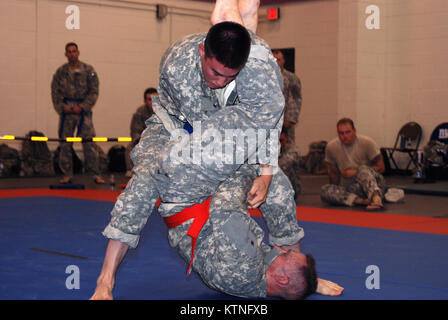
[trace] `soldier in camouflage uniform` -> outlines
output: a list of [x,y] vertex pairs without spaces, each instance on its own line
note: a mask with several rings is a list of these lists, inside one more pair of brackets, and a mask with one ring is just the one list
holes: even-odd
[[154,88],[147,88],[144,93],[144,104],[138,108],[132,117],[131,122],[130,129],[130,133],[132,140],[128,145],[126,149],[125,157],[126,161],[126,176],[131,177],[132,162],[130,158],[130,153],[134,147],[139,143],[142,132],[145,128],[145,121],[150,118],[153,114],[152,103],[152,96],[157,95],[157,90]]
[[291,143],[295,144],[295,127],[298,122],[302,104],[301,83],[300,79],[293,73],[289,71],[284,68],[285,60],[282,50],[273,50],[273,54],[276,59],[278,64],[281,69],[283,80],[283,92],[285,99],[284,128],[285,126],[288,130],[288,136]]
[[[78,136],[84,139],[90,139],[95,136],[95,131],[92,119],[92,109],[96,102],[98,97],[98,90],[99,82],[97,74],[92,66],[78,60],[79,52],[77,43],[68,43],[65,48],[65,52],[68,62],[57,69],[56,73],[54,74],[51,86],[53,106],[60,117],[59,130],[59,138],[73,137],[76,129]],[[93,142],[82,142],[85,162],[94,174],[94,181],[97,183],[104,183],[104,180],[99,176],[100,172],[99,165],[99,157]],[[71,143],[61,142],[59,166],[64,175],[60,183],[69,183],[73,175],[73,167],[71,149]]]
[[434,140],[430,140],[424,148],[424,155],[425,163],[427,167],[431,166],[435,166],[444,167],[448,166],[448,145],[440,141]]
[[[203,132],[210,127],[217,130],[258,127],[272,128],[277,126],[282,116],[282,99],[278,70],[273,57],[268,55],[267,45],[258,38],[254,38],[261,47],[254,51],[243,69],[233,68],[217,68],[214,75],[227,73],[228,83],[234,78],[238,89],[238,104],[216,104],[217,92],[211,91],[227,85],[213,78],[213,72],[203,53],[205,49],[203,45],[205,35],[194,35],[181,40],[170,48],[162,59],[160,74],[159,97],[154,99],[153,106],[156,114],[147,121],[147,126],[139,143],[131,154],[134,164],[134,174],[125,191],[120,195],[112,212],[112,219],[103,234],[110,239],[103,268],[98,281],[98,286],[93,298],[111,298],[111,288],[115,271],[129,246],[133,247],[137,245],[140,231],[150,214],[158,196],[163,200],[158,212],[164,217],[169,217],[192,204],[201,203],[211,195],[217,195],[216,190],[242,169],[240,163],[225,164],[203,161],[199,164],[176,164],[168,157],[177,141],[170,141],[170,133],[200,119]],[[270,241],[279,245],[288,245],[297,244],[304,232],[297,224],[291,186],[280,170],[272,179],[272,183],[269,187],[269,194],[265,206],[273,209],[265,214],[270,234]],[[169,231],[170,244],[178,247],[181,255],[186,259],[191,258],[191,241],[185,232],[191,223],[185,223]],[[200,252],[203,230],[198,239],[198,253],[194,261],[193,267],[210,286],[216,287],[200,267],[208,260]],[[240,289],[229,287],[224,291],[242,296],[251,296],[250,288]],[[255,91],[260,96],[250,95],[250,91],[261,87],[279,88],[269,93],[265,90]],[[213,206],[212,200],[210,215],[226,208]],[[247,258],[240,257],[242,266],[249,266]],[[225,197],[233,196],[226,188]],[[238,277],[237,273],[228,273],[232,277]],[[224,216],[222,224],[228,220]],[[187,243],[182,247],[183,240]]]
[[281,132],[280,137],[281,150],[278,162],[280,167],[289,179],[291,183],[295,193],[294,198],[297,205],[299,196],[301,192],[301,181],[299,173],[300,161],[300,154],[296,145],[292,143],[289,139],[288,134],[288,129],[284,127]]
[[[262,242],[264,233],[256,221],[247,214],[247,194],[257,174],[253,166],[243,165],[237,170],[235,174],[218,186],[210,200],[209,217],[199,234],[192,267],[210,288],[229,294],[244,297],[265,297],[272,294],[268,289],[269,283],[267,278],[272,271],[271,264],[283,253],[279,247],[272,247]],[[180,254],[186,261],[190,261],[192,252],[191,238],[185,235],[191,223],[187,223],[169,230],[169,238],[171,246],[177,247]],[[290,236],[294,236],[295,230],[288,230],[283,226],[292,224],[289,217],[284,211],[283,215],[278,215],[276,223],[277,233],[283,232],[282,236],[287,236],[286,231],[290,231]],[[183,206],[178,204],[174,205],[163,202],[159,208],[160,214],[170,216],[182,210]],[[307,256],[308,262],[313,265],[312,256]],[[298,269],[303,265],[299,264],[291,264]],[[314,292],[315,288],[310,288],[309,293]],[[302,256],[298,251],[295,255]]]
[[316,141],[309,144],[309,150],[308,154],[301,158],[301,162],[300,166],[305,169],[308,173],[315,174],[327,174],[327,170],[324,159],[325,159],[325,152],[327,141],[322,140],[320,141]]
[[344,118],[337,122],[338,137],[329,142],[326,147],[326,151],[325,160],[327,164],[328,172],[330,183],[325,185],[321,188],[321,198],[323,201],[333,205],[343,205],[347,206],[362,205],[366,206],[367,211],[379,210],[383,208],[384,191],[386,186],[384,177],[380,174],[384,172],[384,164],[378,145],[370,138],[365,136],[357,135],[352,119]]
[[[169,130],[159,129],[168,135],[174,130],[184,127],[186,122],[191,123],[201,121],[201,131],[205,132],[209,128],[214,128],[221,131],[224,137],[224,130],[240,128],[244,130],[255,126],[267,128],[278,127],[281,122],[283,103],[283,98],[280,89],[281,84],[277,65],[266,44],[254,35],[254,39],[260,43],[257,48],[266,55],[259,54],[260,58],[270,59],[268,63],[260,63],[259,58],[254,53],[236,79],[236,86],[239,92],[258,92],[258,95],[252,94],[243,95],[239,93],[234,99],[228,99],[226,108],[222,108],[218,100],[217,90],[212,90],[202,77],[201,58],[197,53],[198,44],[202,44],[206,35],[200,34],[187,37],[174,44],[162,58],[160,74],[159,96],[153,98],[153,107],[157,117],[153,117],[147,121],[147,128],[142,136],[142,140],[132,153],[134,165],[144,160],[143,164],[157,163],[149,149],[155,147],[156,133],[150,134],[149,126],[154,130],[159,122],[163,122],[163,127]],[[210,195],[216,187],[234,173],[241,164],[237,163],[225,164],[217,166],[215,162],[202,161],[200,165],[177,165],[167,156],[162,165],[170,180],[177,178],[186,182],[186,186],[193,181],[201,181],[200,187],[206,190],[203,194]],[[288,211],[295,213],[294,201],[285,201],[284,196],[292,196],[292,190],[288,192],[275,192],[267,199],[267,203],[275,207],[285,209],[285,203],[288,203]],[[179,181],[172,188],[173,197],[172,202],[186,202],[181,197],[178,188]],[[278,169],[278,183],[282,183],[285,189],[291,188],[290,184],[282,172]],[[176,142],[167,140],[159,144],[165,148],[168,156]],[[193,88],[201,88],[198,90],[186,90],[172,92],[178,88],[182,88],[183,83],[188,84]],[[144,175],[138,175],[140,168],[136,167],[136,176],[131,179],[131,183]],[[164,189],[165,194],[171,188],[168,181]],[[188,200],[193,202],[201,202],[201,197]],[[112,212],[113,220],[121,214],[117,212]],[[151,203],[155,203],[157,197],[146,197],[145,199],[151,198]],[[276,194],[284,194],[280,197],[273,196]],[[256,81],[255,74],[261,80]],[[266,85],[272,89],[266,91]],[[238,104],[233,104],[234,100],[238,100]],[[275,189],[275,184],[269,188]],[[111,226],[119,224],[113,222]],[[298,234],[301,229],[296,228]],[[161,142],[161,133],[158,138]],[[161,154],[159,150],[155,153]]]

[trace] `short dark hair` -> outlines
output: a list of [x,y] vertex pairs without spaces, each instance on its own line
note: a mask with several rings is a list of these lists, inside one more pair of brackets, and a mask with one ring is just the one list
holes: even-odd
[[283,56],[283,51],[279,49],[272,49],[272,54],[274,54],[281,53]]
[[66,44],[65,47],[66,52],[68,48],[68,47],[73,46],[75,46],[78,51],[78,45],[74,42],[70,42]]
[[337,123],[337,128],[339,128],[339,125],[344,124],[350,124],[353,129],[355,129],[354,123],[352,119],[348,118],[345,117],[345,118],[340,119]]
[[306,284],[302,295],[299,299],[304,299],[315,292],[317,288],[317,273],[315,264],[315,260],[313,256],[309,254],[306,254],[306,259],[307,263],[306,266],[303,266],[300,268],[305,280],[305,284]]
[[153,93],[157,94],[158,93],[156,89],[152,87],[148,88],[147,88],[144,93],[144,99],[146,99],[146,95],[149,94],[155,94]]
[[296,266],[289,270],[289,276],[291,280],[287,288],[286,287],[281,296],[286,299],[291,300],[300,300],[304,299],[316,291],[317,287],[317,275],[315,262],[314,258],[310,253],[305,255],[306,260],[306,264],[302,265]]
[[206,58],[214,58],[228,68],[233,69],[241,69],[245,64],[248,58],[250,52],[251,38],[249,32],[241,24],[226,21],[217,24],[210,28],[209,33],[208,31],[204,44]]

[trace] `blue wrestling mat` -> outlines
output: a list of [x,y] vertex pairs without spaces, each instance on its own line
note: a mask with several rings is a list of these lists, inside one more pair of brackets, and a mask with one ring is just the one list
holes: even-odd
[[[45,196],[41,197],[0,198],[0,300],[86,300],[93,294],[102,265],[107,241],[101,234],[108,221],[113,202]],[[304,228],[306,235],[302,242],[302,252],[315,255],[319,277],[336,282],[345,288],[341,297],[328,297],[315,294],[308,299],[354,300],[387,299],[448,299],[448,236],[424,233],[387,230],[304,221],[300,223]],[[205,286],[196,274],[186,275],[187,265],[168,244],[165,225],[155,211],[149,219],[137,249],[130,250],[118,271],[114,294],[115,299],[132,300],[203,300],[238,299],[214,291]],[[265,227],[261,218],[255,218],[261,225]]]

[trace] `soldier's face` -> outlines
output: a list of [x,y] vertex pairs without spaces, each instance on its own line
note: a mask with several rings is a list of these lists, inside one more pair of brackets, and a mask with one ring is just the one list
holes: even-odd
[[284,56],[283,56],[282,52],[277,52],[273,53],[273,54],[276,59],[278,66],[282,69],[283,69],[285,62]]
[[349,124],[340,124],[337,129],[338,131],[338,135],[341,142],[345,145],[351,145],[354,143],[356,136],[356,129],[355,129]]
[[202,71],[207,85],[209,87],[212,89],[216,89],[224,87],[229,83],[236,78],[240,70],[241,69],[231,69],[226,67],[215,59],[214,57],[206,57],[204,47],[201,43],[199,46],[199,51],[201,58]]
[[159,94],[153,93],[148,93],[147,95],[146,93],[145,101],[144,101],[146,105],[150,108],[152,108],[152,97],[157,95]]
[[66,50],[65,55],[70,63],[73,63],[78,61],[79,53],[80,53],[76,46],[68,46]]

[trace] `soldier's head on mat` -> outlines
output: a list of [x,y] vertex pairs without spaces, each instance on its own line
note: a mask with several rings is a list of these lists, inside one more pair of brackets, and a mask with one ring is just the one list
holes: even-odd
[[266,273],[268,288],[268,296],[275,296],[290,300],[296,300],[303,299],[316,291],[317,285],[317,273],[313,256],[309,254],[305,255],[299,252],[292,250],[287,251],[280,249],[284,252],[276,258],[267,269]]
[[352,145],[354,142],[356,138],[356,130],[354,125],[353,120],[352,120],[348,118],[341,118],[337,123],[337,130],[338,136],[341,142],[345,145]]
[[79,56],[80,52],[78,49],[78,45],[77,44],[73,42],[70,42],[66,44],[65,49],[65,55],[67,58],[69,63],[72,64],[76,64],[78,61]]
[[247,30],[241,24],[230,22],[223,22],[215,25],[210,29],[203,44],[199,44],[199,53],[201,57],[202,69],[205,81],[210,88],[215,89],[223,87],[236,78],[239,72],[244,66],[249,56],[251,39]]

